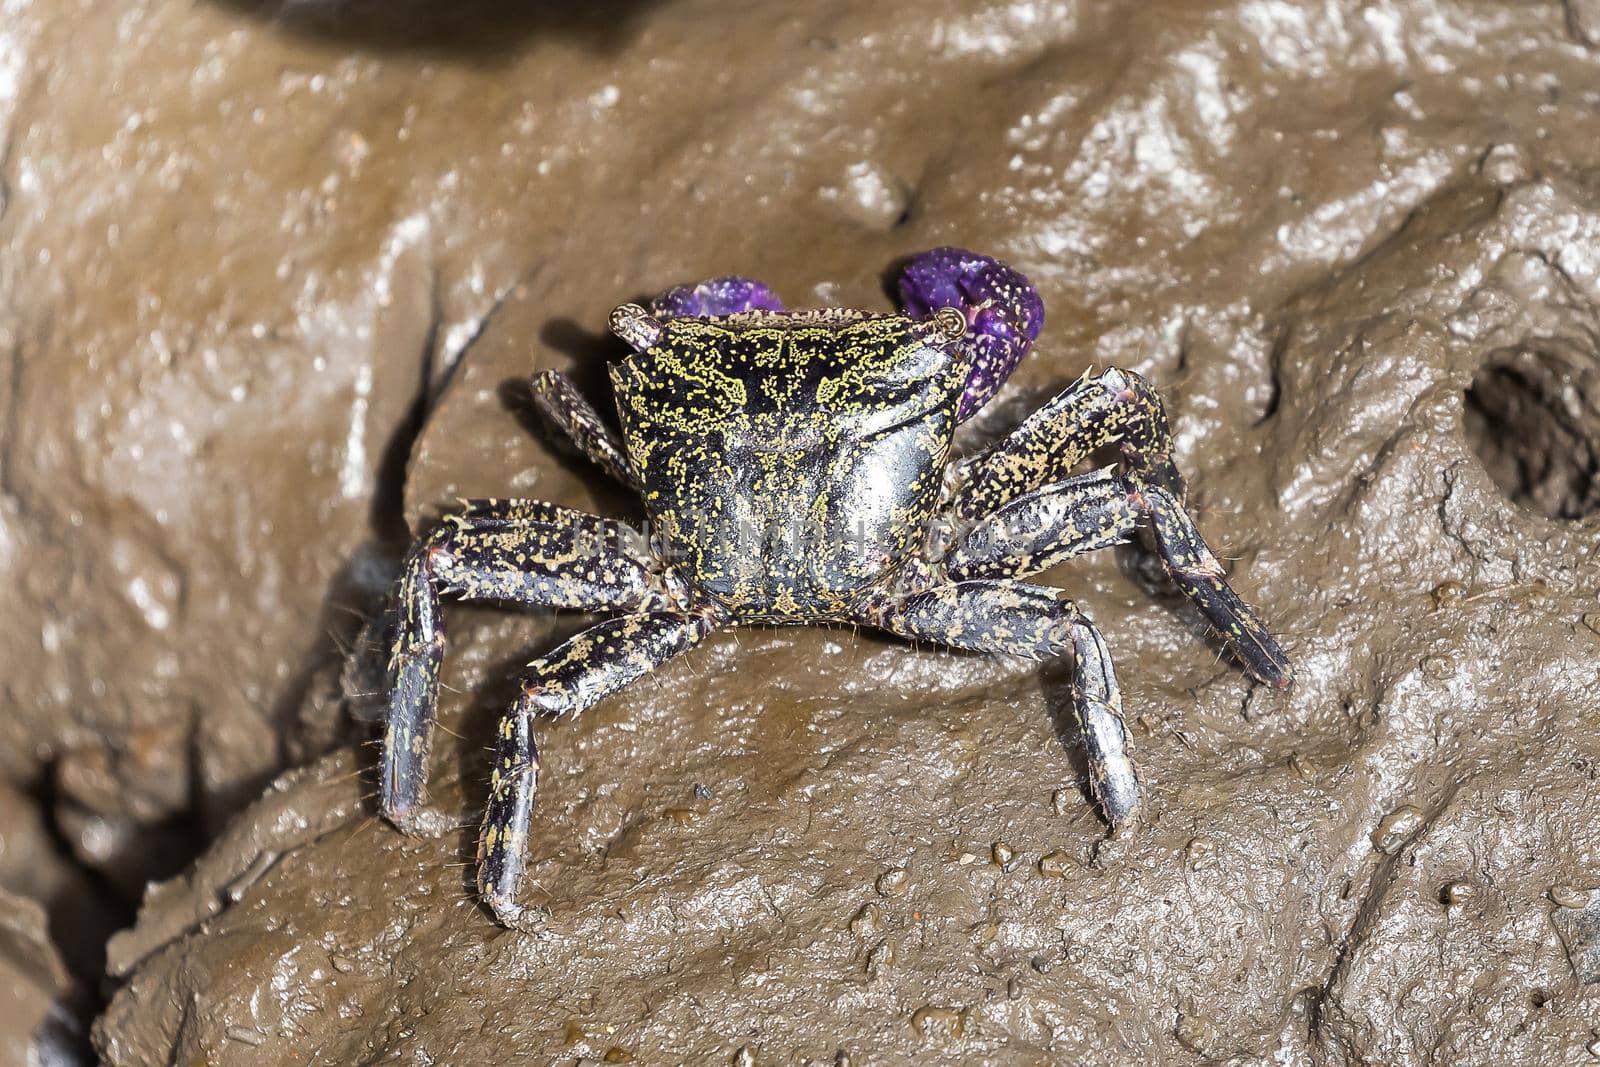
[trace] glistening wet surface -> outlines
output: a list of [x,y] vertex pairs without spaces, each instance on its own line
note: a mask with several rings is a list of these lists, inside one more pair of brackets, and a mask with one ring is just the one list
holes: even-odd
[[[0,1050],[24,1049],[52,999],[91,1011],[97,944],[74,908],[122,925],[148,878],[166,878],[110,950],[111,1000],[94,1037],[109,1064],[579,1061],[825,1063],[1581,1063],[1597,1021],[1567,900],[1600,885],[1600,801],[1596,801],[1600,547],[1593,489],[1600,249],[1600,21],[1591,4],[939,2],[905,10],[844,0],[796,6],[665,0],[595,9],[141,3],[12,6],[0,28],[0,569],[5,579],[0,888],[44,903],[0,943],[15,1001]],[[766,279],[791,304],[890,308],[884,282],[911,252],[948,242],[1013,261],[1041,287],[1047,315],[1036,351],[966,435],[986,442],[1094,364],[1136,369],[1166,393],[1197,519],[1239,589],[1286,641],[1299,682],[1288,696],[1253,685],[1206,640],[1184,602],[1126,550],[1074,562],[1051,574],[1100,624],[1119,667],[1147,798],[1146,826],[1109,842],[1084,790],[1059,670],[942,653],[843,630],[749,630],[721,636],[542,740],[546,761],[524,902],[542,920],[512,933],[491,924],[467,884],[490,735],[521,665],[582,620],[453,608],[433,804],[461,832],[412,841],[372,817],[365,730],[346,714],[373,681],[343,658],[392,573],[403,532],[460,496],[528,496],[623,516],[630,501],[527,425],[518,383],[545,366],[565,370],[604,405],[608,310],[676,283],[732,272]]]

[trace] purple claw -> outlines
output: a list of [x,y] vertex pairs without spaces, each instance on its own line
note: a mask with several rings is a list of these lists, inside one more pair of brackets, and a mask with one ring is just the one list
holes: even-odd
[[662,293],[651,302],[652,313],[664,318],[691,317],[718,317],[754,310],[783,311],[782,303],[770,288],[758,281],[736,276],[730,276],[705,281],[692,285],[677,286]]
[[966,315],[969,326],[967,341],[973,348],[973,362],[958,413],[958,420],[965,420],[990,400],[1009,377],[1037,337],[1043,322],[1043,301],[1024,275],[991,257],[947,245],[915,255],[899,279],[899,291],[905,311],[920,318],[944,307],[955,307]]

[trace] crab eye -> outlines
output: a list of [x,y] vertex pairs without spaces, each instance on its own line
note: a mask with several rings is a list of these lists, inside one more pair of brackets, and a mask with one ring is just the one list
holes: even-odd
[[632,303],[626,303],[614,309],[609,318],[609,327],[612,333],[624,341],[637,352],[644,352],[658,344],[664,332],[663,324],[647,312],[642,306]]
[[945,341],[952,342],[960,340],[966,333],[968,329],[968,324],[966,316],[960,309],[953,307],[945,307],[938,310],[933,319]]

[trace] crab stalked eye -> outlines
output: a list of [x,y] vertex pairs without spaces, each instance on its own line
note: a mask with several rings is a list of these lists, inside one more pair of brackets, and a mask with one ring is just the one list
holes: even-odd
[[959,309],[952,307],[943,307],[938,310],[933,319],[945,340],[951,342],[960,340],[966,333],[968,329],[968,323],[965,314]]
[[645,352],[659,343],[663,333],[663,324],[641,306],[633,303],[625,303],[614,309],[609,318],[609,326],[612,333],[624,341],[637,352]]

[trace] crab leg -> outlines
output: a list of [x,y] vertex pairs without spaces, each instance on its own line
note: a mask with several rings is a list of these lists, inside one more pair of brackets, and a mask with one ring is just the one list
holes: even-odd
[[1184,492],[1183,479],[1171,462],[1169,428],[1160,396],[1141,376],[1112,367],[1096,375],[1085,375],[1058,394],[994,446],[965,464],[960,473],[961,480],[950,505],[959,518],[971,520],[990,513],[1012,498],[1063,479],[1095,450],[1112,443],[1120,443],[1123,473],[1138,480],[1160,484],[1181,500]]
[[415,547],[405,562],[398,592],[397,626],[390,662],[390,702],[381,776],[381,804],[384,817],[406,831],[420,830],[427,762],[435,719],[439,671],[445,646],[439,596],[444,592],[471,601],[501,601],[531,606],[605,610],[656,610],[674,602],[648,568],[646,554],[633,546],[633,533],[621,523],[535,501],[483,500],[470,502],[462,512],[448,517]]
[[1138,527],[1140,511],[1130,500],[1126,484],[1114,468],[1106,468],[1037,489],[1010,500],[959,538],[944,560],[945,575],[952,580],[1023,577],[1046,569],[1082,553],[1124,543]]
[[554,370],[545,370],[531,380],[532,396],[541,413],[548,422],[562,430],[583,454],[619,483],[637,490],[640,484],[629,466],[626,452],[619,438],[564,374]]
[[532,721],[537,718],[560,720],[574,716],[699,642],[714,629],[720,618],[708,611],[695,613],[661,612],[634,614],[608,620],[586,630],[529,664],[522,695],[502,719],[497,735],[491,790],[481,829],[478,850],[478,886],[482,898],[501,925],[513,926],[523,910],[516,900],[525,866],[525,843],[534,803],[539,766]]
[[1134,495],[1145,514],[1149,516],[1159,557],[1170,578],[1196,607],[1253,677],[1277,688],[1288,689],[1294,677],[1287,656],[1254,613],[1227,584],[1223,568],[1207,546],[1186,511],[1167,489],[1150,487]]
[[1184,509],[1165,489],[1149,488],[1141,493],[1113,468],[1105,468],[1016,496],[961,537],[943,560],[948,579],[1017,578],[1036,573],[1085,552],[1127,542],[1142,520],[1148,520],[1159,559],[1175,585],[1195,606],[1254,678],[1279,688],[1289,686],[1293,675],[1285,654],[1252,611],[1226,583],[1224,572]]
[[[1256,616],[1226,584],[1224,572],[1183,507],[1184,481],[1171,459],[1170,433],[1160,396],[1139,375],[1113,368],[1077,380],[998,444],[963,467],[949,507],[959,521],[993,514],[972,531],[992,533],[991,520],[1010,534],[1019,566],[1013,573],[1027,573],[1041,558],[1053,563],[1094,546],[1097,535],[1122,540],[1130,511],[1148,519],[1163,567],[1254,678],[1278,688],[1293,684],[1287,657]],[[956,576],[1005,574],[997,548],[971,547],[959,543]],[[1077,479],[1059,480],[1096,449],[1118,442],[1122,456],[1117,473],[1103,471]],[[1022,520],[1035,515],[1045,519],[1035,538],[1028,538]],[[1050,510],[1075,495],[1086,514]],[[1067,542],[1057,551],[1051,538],[1064,536]],[[1113,488],[1120,488],[1124,502],[1115,502]]]
[[1017,581],[957,581],[902,598],[882,598],[867,607],[862,621],[908,638],[923,639],[962,649],[1039,659],[1056,656],[1070,648],[1074,658],[1073,706],[1088,759],[1092,793],[1114,830],[1136,818],[1141,805],[1138,775],[1129,754],[1119,688],[1110,656],[1102,637],[1089,618],[1058,590]]

